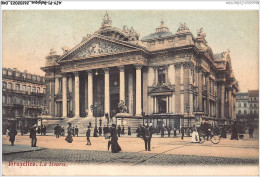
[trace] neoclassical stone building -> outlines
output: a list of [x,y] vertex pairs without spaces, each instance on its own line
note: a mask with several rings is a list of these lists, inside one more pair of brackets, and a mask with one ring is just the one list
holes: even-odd
[[[194,115],[198,112],[203,112],[202,119],[213,121],[220,121],[230,120],[235,118],[235,97],[238,90],[238,84],[232,71],[231,59],[229,55],[230,51],[226,51],[219,54],[213,54],[212,50],[206,40],[206,34],[201,27],[196,37],[192,34],[186,24],[181,24],[175,33],[170,32],[163,20],[154,33],[139,39],[139,35],[133,28],[129,28],[125,26],[121,29],[113,27],[110,18],[106,12],[101,27],[94,34],[84,37],[78,45],[71,49],[63,48],[64,53],[59,56],[53,48],[46,58],[46,65],[41,69],[46,72],[48,113],[53,117],[93,117],[93,108],[96,116],[101,117],[107,114],[113,116],[118,112],[118,104],[121,100],[125,103],[129,116],[128,120],[133,119],[143,119],[146,121],[152,122],[154,126],[169,126],[176,127],[183,125],[191,126],[195,122]],[[196,120],[199,122],[203,120]]]

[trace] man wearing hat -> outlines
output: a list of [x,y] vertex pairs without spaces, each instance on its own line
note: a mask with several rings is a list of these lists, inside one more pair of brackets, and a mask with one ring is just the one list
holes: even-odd
[[145,142],[145,150],[151,151],[150,147],[151,141],[151,131],[148,125],[147,124],[146,122],[144,129],[143,127],[142,136]]
[[37,140],[36,135],[37,129],[36,131],[37,125],[36,124],[30,128],[30,133],[31,143],[31,147],[36,147]]

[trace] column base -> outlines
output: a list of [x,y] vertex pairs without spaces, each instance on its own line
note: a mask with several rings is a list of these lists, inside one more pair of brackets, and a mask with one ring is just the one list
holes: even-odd
[[136,114],[135,117],[144,117],[140,114]]

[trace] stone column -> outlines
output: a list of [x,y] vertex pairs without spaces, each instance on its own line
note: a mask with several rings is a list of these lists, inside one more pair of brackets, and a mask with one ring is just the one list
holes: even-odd
[[202,74],[202,69],[200,66],[198,69],[198,105],[201,112],[203,109],[203,105],[204,107],[202,100],[202,87],[203,83]]
[[221,103],[220,101],[221,112],[220,117],[223,118],[224,118],[225,115],[224,114],[225,102],[224,98],[225,100],[225,86],[223,83],[221,86]]
[[[148,67],[148,76],[147,80],[148,84],[148,87],[152,87],[153,86],[155,82],[153,81],[155,80],[154,69],[152,67]],[[152,114],[153,112],[153,97],[150,95],[148,95],[148,114]]]
[[124,101],[125,104],[125,70],[124,66],[119,66],[118,69],[119,67],[120,75],[120,103],[122,99],[123,102]]
[[141,69],[142,65],[135,65],[136,69],[136,114],[137,116],[141,116],[141,110],[142,112],[141,103],[141,89],[142,91],[141,84]]
[[62,80],[62,104],[63,108],[62,110],[63,114],[62,112],[62,117],[67,117],[67,78],[65,74],[64,73]]
[[58,94],[59,88],[59,78],[57,77],[55,77],[55,95]]
[[79,117],[80,113],[79,104],[80,104],[79,97],[79,72],[74,72],[75,78],[75,117]]
[[88,74],[86,71],[85,81],[84,85],[85,83],[85,92],[84,90],[85,98],[85,112],[88,112],[88,81],[87,76],[88,78]]
[[93,75],[92,70],[88,70],[87,73],[88,71],[88,117],[93,117],[93,110],[91,110],[91,106],[95,106],[93,104]]
[[189,72],[189,99],[190,113],[191,115],[193,112],[193,89],[192,91],[193,87],[193,80],[192,69],[190,65]]
[[[169,69],[168,70],[169,72],[168,77],[169,75],[169,80],[171,84],[171,85],[175,86],[175,79],[176,75],[175,72],[175,68],[173,64],[171,65],[169,65]],[[170,95],[170,111],[173,113],[175,113],[175,91],[171,97]]]
[[110,90],[109,83],[109,68],[104,68],[104,83],[105,87],[104,92],[104,111],[105,115],[107,112],[109,116],[110,114],[110,94],[109,90],[110,92],[109,88]]
[[207,91],[206,104],[206,110],[207,108],[206,112],[209,116],[210,114],[210,100],[209,102],[210,89],[211,85],[210,84],[209,74],[208,72],[205,76],[206,78]]
[[232,119],[232,100],[233,102],[232,97],[232,88],[228,88],[228,99],[229,107],[228,105],[229,109],[229,118]]
[[133,96],[133,73],[131,72],[129,72],[128,77],[128,88],[129,102],[129,114],[133,115],[133,106],[134,104],[133,99],[134,101]]
[[181,64],[180,73],[180,106],[181,114],[185,113],[184,112],[184,71],[183,64]]

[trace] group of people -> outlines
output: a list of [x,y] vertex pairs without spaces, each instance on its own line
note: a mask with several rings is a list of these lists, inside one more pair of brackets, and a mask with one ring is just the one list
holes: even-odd
[[[65,131],[63,126],[62,128],[59,124],[57,124],[54,129],[54,133],[56,136],[56,138],[59,138],[59,136],[64,136],[65,135]],[[73,137],[77,136],[77,138],[79,134],[79,130],[77,126],[75,127],[71,127],[71,134]]]

